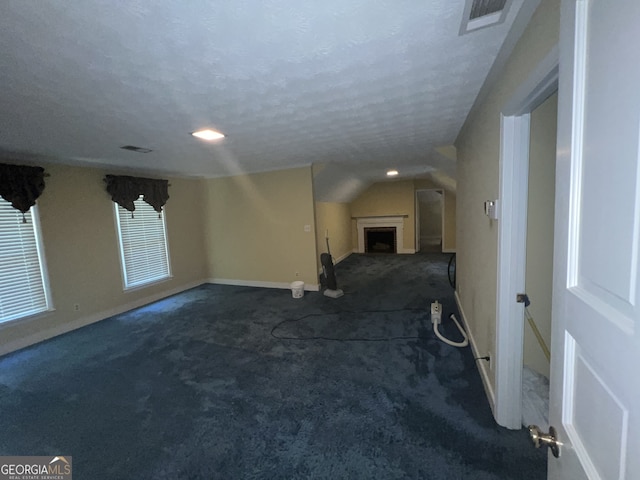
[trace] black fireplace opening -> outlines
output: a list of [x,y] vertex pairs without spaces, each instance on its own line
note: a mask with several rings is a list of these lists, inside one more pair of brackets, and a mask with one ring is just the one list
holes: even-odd
[[373,228],[364,228],[365,244],[365,253],[397,253],[396,240],[396,227],[375,227]]

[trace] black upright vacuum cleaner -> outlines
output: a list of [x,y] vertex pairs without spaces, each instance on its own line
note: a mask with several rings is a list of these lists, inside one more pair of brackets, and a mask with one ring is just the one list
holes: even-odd
[[332,258],[330,252],[328,232],[326,238],[327,249],[327,253],[322,253],[320,258],[323,272],[322,275],[324,282],[320,282],[327,285],[324,293],[324,295],[331,298],[338,298],[344,295],[344,292],[337,287],[337,282]]

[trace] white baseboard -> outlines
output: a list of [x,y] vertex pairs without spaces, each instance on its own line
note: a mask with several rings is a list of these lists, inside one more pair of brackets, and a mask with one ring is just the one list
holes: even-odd
[[348,252],[343,255],[335,259],[334,265],[336,265],[344,260],[350,256],[353,252]]
[[[354,251],[350,251],[336,259],[332,257],[333,259],[334,266],[338,264],[347,258],[353,253],[358,253]],[[323,270],[322,266],[321,266],[318,271],[319,276],[323,274]]]
[[204,280],[193,282],[175,288],[158,293],[109,309],[85,316],[69,322],[42,330],[22,338],[0,345],[0,356],[4,355],[77,329],[154,302],[201,285],[207,282]]
[[[398,249],[397,253],[400,254],[415,254],[417,250],[413,249]],[[367,253],[365,252],[359,252],[358,249],[355,249],[351,252],[356,254],[361,253]]]
[[[233,279],[215,278],[210,278],[207,282],[214,284],[240,286],[264,288],[287,289],[291,289],[291,282],[273,282],[257,281]],[[320,284],[309,284],[305,282],[304,291],[320,291]]]
[[[490,363],[483,360],[477,360],[476,362],[490,406],[490,407],[495,419],[495,396],[493,388],[491,384],[488,370]],[[457,291],[456,290],[455,295],[456,302],[462,318],[464,328],[467,334],[474,358],[484,356],[486,352],[480,353],[478,349],[467,319],[465,314]]]

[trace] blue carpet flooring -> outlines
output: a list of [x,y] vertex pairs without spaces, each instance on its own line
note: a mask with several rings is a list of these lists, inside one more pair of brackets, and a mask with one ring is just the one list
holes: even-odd
[[[546,453],[533,449],[525,431],[511,431],[498,427],[493,420],[470,348],[453,348],[435,339],[429,320],[429,304],[437,298],[444,306],[444,314],[458,313],[447,277],[447,256],[443,254],[352,256],[336,267],[339,284],[346,296],[332,300],[317,292],[307,292],[302,299],[293,299],[289,291],[214,285],[205,285],[0,358],[0,455],[72,455],[75,479],[458,479],[491,480],[546,478]],[[461,339],[452,322],[445,320],[442,331],[455,341]]]

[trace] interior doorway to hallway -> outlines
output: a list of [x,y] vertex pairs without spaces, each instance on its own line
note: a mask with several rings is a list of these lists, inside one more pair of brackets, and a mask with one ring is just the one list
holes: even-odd
[[444,192],[440,189],[421,189],[416,191],[416,252],[442,252],[444,221],[444,204],[443,200]]
[[526,248],[525,291],[531,303],[525,310],[526,321],[524,328],[522,385],[522,426],[536,425],[548,431],[550,359],[553,262],[556,152],[557,130],[557,91],[531,112],[529,151]]
[[[523,421],[523,366],[525,362],[525,335],[531,336],[530,328],[526,319],[524,304],[517,301],[519,294],[526,293],[529,175],[531,124],[532,113],[558,90],[559,52],[555,46],[530,75],[516,90],[513,96],[502,109],[501,127],[498,238],[498,255],[494,379],[494,415],[498,424],[513,429],[521,429]],[[553,232],[547,228],[531,228],[553,240]],[[555,213],[555,205],[550,212],[545,213],[552,225]],[[537,300],[531,299],[539,308],[543,295]],[[528,350],[541,349],[534,342]],[[544,314],[536,309],[538,319],[544,318]],[[530,259],[530,267],[536,259]],[[553,257],[551,252],[547,261]],[[547,281],[551,284],[551,276]]]

